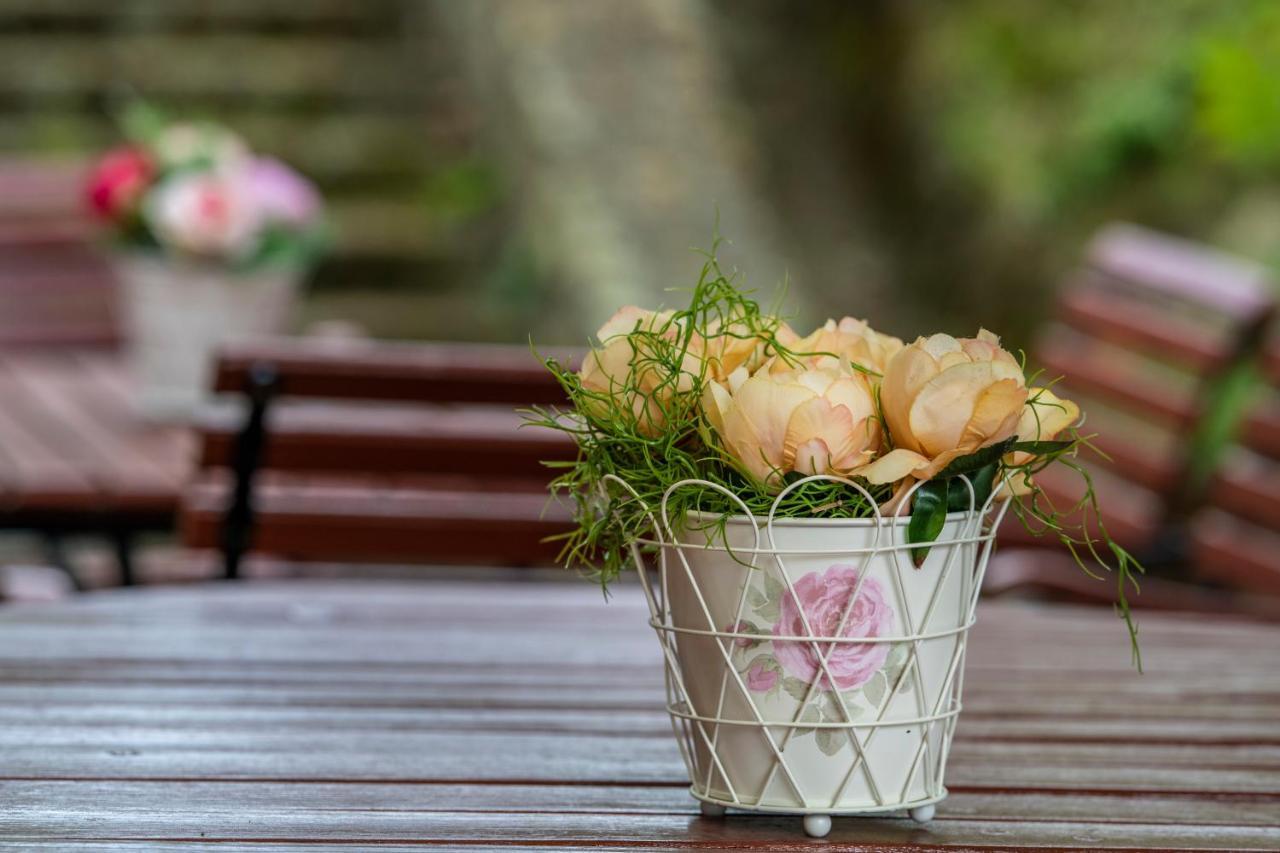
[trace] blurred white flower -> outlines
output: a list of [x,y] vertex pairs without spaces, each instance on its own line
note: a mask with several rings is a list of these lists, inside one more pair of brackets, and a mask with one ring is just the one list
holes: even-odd
[[244,166],[249,157],[249,147],[239,136],[226,128],[208,122],[186,122],[169,125],[154,142],[155,155],[164,169],[178,169],[191,167],[230,172]]

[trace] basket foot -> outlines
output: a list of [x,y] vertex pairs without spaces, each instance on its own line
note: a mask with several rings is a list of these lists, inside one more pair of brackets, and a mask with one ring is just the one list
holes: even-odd
[[926,823],[932,820],[936,811],[936,807],[934,803],[911,808],[909,811],[910,818],[917,823]]
[[721,805],[704,801],[699,802],[701,814],[704,818],[718,819],[723,818],[726,813],[726,808]]
[[806,834],[811,837],[818,838],[822,838],[828,835],[831,829],[832,823],[830,816],[823,814],[810,814],[803,817],[803,827]]

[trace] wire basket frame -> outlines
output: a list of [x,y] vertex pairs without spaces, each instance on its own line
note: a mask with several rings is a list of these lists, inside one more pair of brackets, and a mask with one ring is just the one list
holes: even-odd
[[[919,569],[913,564],[904,510],[921,483],[914,484],[893,516],[883,517],[870,494],[853,480],[820,474],[791,483],[776,497],[767,517],[756,517],[739,497],[718,484],[691,478],[668,488],[656,515],[647,505],[652,534],[630,544],[664,660],[667,711],[697,799],[714,806],[822,816],[922,808],[945,798],[944,770],[960,709],[966,641],[996,531],[1009,505],[1002,482],[979,507],[971,481],[961,476],[969,498],[967,510],[950,514]],[[777,519],[779,503],[792,491],[814,481],[840,482],[861,494],[876,511],[869,519]],[[669,517],[670,496],[685,487],[719,491],[742,510],[741,515]],[[620,478],[605,478],[640,502],[640,496]],[[655,568],[645,552],[658,554]]]

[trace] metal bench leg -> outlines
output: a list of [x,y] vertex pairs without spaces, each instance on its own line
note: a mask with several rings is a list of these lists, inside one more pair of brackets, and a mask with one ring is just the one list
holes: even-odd
[[136,581],[133,562],[133,550],[134,538],[132,532],[127,530],[117,530],[112,533],[111,537],[119,572],[121,586],[133,586]]
[[278,388],[279,380],[278,372],[273,365],[261,363],[252,366],[248,372],[246,393],[250,401],[250,408],[245,423],[236,440],[233,458],[234,489],[223,521],[222,538],[225,578],[238,579],[241,560],[251,544],[254,520],[253,497],[253,486],[261,460],[265,439],[267,410]]
[[47,532],[43,535],[45,555],[50,565],[62,571],[70,580],[76,591],[83,591],[83,585],[73,568],[66,552],[62,535],[57,532]]

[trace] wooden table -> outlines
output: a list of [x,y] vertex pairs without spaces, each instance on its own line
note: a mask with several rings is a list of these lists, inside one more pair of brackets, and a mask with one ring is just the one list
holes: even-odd
[[129,536],[138,531],[172,527],[181,490],[190,473],[193,439],[187,428],[146,423],[134,410],[124,362],[116,354],[72,351],[5,353],[0,356],[0,527],[32,529],[47,533],[101,533],[112,537],[127,571]]
[[60,603],[0,611],[0,850],[624,849],[931,849],[934,845],[1012,849],[1036,847],[1280,849],[1280,630],[1273,626],[1190,617],[1143,617],[1148,675],[1131,672],[1122,627],[1104,612],[984,602],[972,643],[964,711],[949,769],[950,797],[926,828],[899,818],[839,818],[825,843],[805,840],[798,819],[733,816],[720,822],[698,818],[661,703],[660,659],[635,587],[620,588],[608,605],[591,585],[510,581],[404,585],[294,582],[119,590]]

